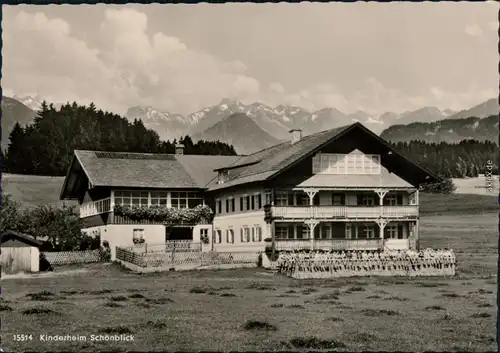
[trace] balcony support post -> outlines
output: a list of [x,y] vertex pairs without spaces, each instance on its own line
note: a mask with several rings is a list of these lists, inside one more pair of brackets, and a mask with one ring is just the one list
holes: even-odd
[[313,205],[313,201],[316,194],[317,194],[319,190],[317,189],[306,189],[304,190],[309,197],[309,205],[311,206]]
[[379,237],[382,247],[383,250],[384,246],[384,230],[386,226],[389,222],[386,219],[380,218],[376,220],[377,225],[378,224],[380,232]]
[[310,249],[313,250],[314,250],[314,230],[319,223],[320,222],[314,219],[307,219],[309,220],[305,220],[305,224],[309,227],[310,239]]
[[379,205],[382,206],[383,206],[383,200],[385,196],[388,192],[388,190],[380,189],[375,190],[379,197]]

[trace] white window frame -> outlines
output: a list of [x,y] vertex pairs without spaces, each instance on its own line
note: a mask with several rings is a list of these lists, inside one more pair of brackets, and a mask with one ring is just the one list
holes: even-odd
[[234,229],[232,228],[228,228],[226,231],[226,243],[230,244],[234,244]]
[[311,235],[311,230],[309,226],[305,225],[303,225],[302,228],[302,238],[299,239],[310,239]]
[[273,193],[272,190],[266,190],[264,194],[265,194],[264,201],[264,205],[271,205],[273,201],[272,198]]
[[[122,190],[114,190],[114,199],[115,205],[134,206],[149,206],[149,192],[140,191]],[[133,201],[135,200],[139,201],[136,203]]]
[[313,174],[370,174],[375,175],[380,174],[381,169],[380,160],[380,155],[353,153],[348,154],[318,154],[313,157]]
[[222,230],[220,228],[216,228],[214,232],[214,243],[217,244],[221,244],[222,242]]
[[144,230],[143,228],[136,228],[134,229],[133,230],[133,239],[132,239],[134,244],[136,244],[137,243],[133,240],[144,240],[138,244],[145,243]]
[[[320,238],[318,239],[331,239],[332,237],[332,225],[328,223],[324,224],[320,224],[320,235],[319,233]],[[325,234],[325,229],[326,231],[327,234]]]
[[362,206],[368,206],[366,207],[375,206],[375,197],[371,195],[363,195],[362,198]]
[[158,191],[153,191],[149,193],[150,199],[150,204],[153,205],[168,206],[168,192]]
[[398,239],[398,229],[399,229],[398,225],[394,224],[390,225],[387,225],[384,230],[384,234],[385,232],[387,236],[387,239]]
[[[337,206],[343,206],[342,201],[343,197],[344,199],[344,204],[345,202],[345,195],[340,194],[332,193],[331,197],[332,205]],[[341,198],[338,200],[338,204],[335,199],[336,198],[338,198],[336,197]]]
[[364,226],[363,226],[362,230],[364,238],[369,239],[375,239],[375,230],[374,226],[370,225],[366,225]]
[[250,229],[247,225],[243,225],[240,230],[240,233],[241,239],[240,239],[242,243],[246,243],[250,242]]
[[389,195],[386,195],[383,200],[387,202],[387,206],[397,206],[397,204],[398,200],[397,195],[393,194]]
[[280,191],[275,193],[275,205],[278,206],[288,206],[288,193],[285,191]]
[[289,227],[284,225],[276,224],[275,227],[275,238],[278,239],[288,239],[289,231]]
[[261,242],[262,240],[262,229],[260,225],[255,225],[252,229],[252,241],[255,242]]

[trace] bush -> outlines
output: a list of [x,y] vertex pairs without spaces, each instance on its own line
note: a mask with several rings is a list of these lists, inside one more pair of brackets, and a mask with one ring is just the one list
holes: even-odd
[[453,193],[456,189],[456,186],[451,178],[446,178],[441,182],[422,186],[421,191],[424,192],[432,193],[449,194]]
[[30,235],[35,238],[45,238],[49,240],[41,246],[41,251],[67,251],[78,250],[82,247],[95,246],[97,240],[91,239],[85,236],[81,231],[83,227],[83,222],[73,207],[63,206],[59,208],[52,206],[41,205],[32,209],[22,209],[19,203],[15,202],[9,194],[2,194],[2,206],[0,209],[0,233],[9,230],[16,231]]

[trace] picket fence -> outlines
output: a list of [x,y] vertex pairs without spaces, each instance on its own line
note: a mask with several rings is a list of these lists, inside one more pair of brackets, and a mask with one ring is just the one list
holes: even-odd
[[52,252],[43,252],[46,258],[52,266],[73,264],[90,263],[100,262],[101,260],[100,250],[95,250],[74,251]]
[[198,251],[191,249],[180,249],[174,250],[170,247],[161,251],[146,252],[131,248],[124,248],[116,247],[116,259],[125,266],[135,271],[139,272],[158,271],[175,269],[176,270],[187,270],[199,268],[210,267],[228,268],[235,267],[257,267],[259,262],[260,252],[208,252]]

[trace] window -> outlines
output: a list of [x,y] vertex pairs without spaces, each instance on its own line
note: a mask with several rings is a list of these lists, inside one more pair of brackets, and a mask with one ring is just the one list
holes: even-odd
[[223,170],[218,172],[218,183],[221,184],[225,182],[229,179],[229,174],[228,170]]
[[353,152],[355,153],[345,154],[318,154],[313,159],[313,173],[338,174],[380,174],[380,155],[365,155],[358,151]]
[[226,232],[226,242],[229,244],[233,244],[234,242],[234,230],[232,229],[227,229]]
[[275,225],[275,238],[278,239],[287,239],[288,237],[289,229],[287,226],[279,225]]
[[140,244],[145,243],[144,234],[144,229],[133,229],[133,239],[132,239],[134,244]]
[[273,200],[272,199],[272,190],[265,190],[265,204],[267,205],[271,205]]
[[365,206],[374,206],[375,202],[374,201],[374,197],[370,195],[363,195],[362,198],[362,205]]
[[215,232],[214,237],[215,235],[214,243],[218,244],[222,242],[222,230],[218,229],[216,229]]
[[277,194],[276,192],[276,197],[275,202],[276,206],[287,206],[288,204],[288,196],[286,192],[278,192]]
[[386,195],[384,198],[384,205],[392,206],[396,206],[397,204],[397,195],[393,194],[389,195]]
[[250,210],[250,196],[245,196],[245,210]]
[[364,226],[363,229],[362,228],[364,238],[372,239],[375,238],[375,231],[373,226]]
[[251,198],[251,209],[254,210],[255,208],[255,195],[252,195]]
[[217,213],[220,214],[222,213],[222,202],[221,200],[217,200]]
[[247,227],[249,226],[244,226],[240,229],[241,233],[241,241],[242,243],[249,242],[250,240],[250,228]]
[[245,198],[241,197],[239,199],[240,203],[239,201],[240,205],[240,211],[243,211],[244,209],[243,204],[244,206],[244,199]]
[[207,228],[204,228],[200,229],[200,239],[202,243],[205,243],[209,241],[208,237],[208,233],[209,229]]
[[151,197],[151,205],[162,205],[166,206],[167,205],[168,193],[166,192],[152,192],[150,193]]
[[230,201],[231,207],[231,212],[235,212],[235,199],[233,198],[232,197]]
[[324,239],[328,239],[332,238],[331,229],[331,225],[329,224],[322,224],[320,229],[320,238]]
[[149,192],[131,191],[114,191],[115,203],[116,205],[135,206],[148,206]]
[[345,203],[345,196],[342,194],[332,194],[332,205],[344,205]]
[[397,239],[398,237],[398,229],[397,225],[387,225],[384,230],[386,240],[387,239]]
[[257,196],[257,208],[260,209],[262,208],[262,196],[263,195],[259,194]]
[[228,213],[230,212],[230,208],[229,204],[230,200],[228,199],[226,199],[226,212]]
[[305,225],[304,227],[303,225],[301,232],[300,232],[297,234],[297,238],[299,238],[299,236],[303,239],[309,239],[311,235],[311,234],[309,226]]
[[297,205],[309,205],[310,201],[310,199],[308,195],[304,193],[299,193],[297,194],[296,195],[296,199]]
[[255,242],[261,242],[262,240],[262,228],[258,225],[257,225],[252,228],[252,241]]
[[188,207],[187,202],[187,192],[172,192],[171,195],[171,202],[172,208],[176,208],[180,209]]

